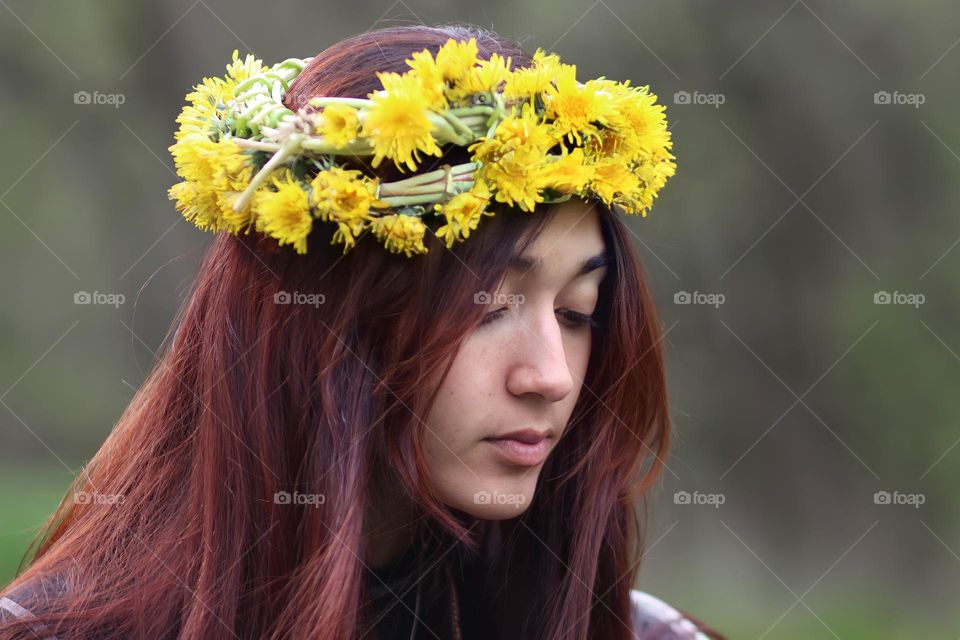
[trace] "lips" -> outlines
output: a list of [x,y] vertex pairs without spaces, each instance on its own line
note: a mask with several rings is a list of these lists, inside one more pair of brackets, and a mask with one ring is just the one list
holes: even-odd
[[488,439],[509,440],[514,440],[526,444],[536,444],[545,439],[549,438],[553,435],[551,430],[539,431],[530,428],[519,430],[496,436]]
[[486,438],[485,441],[490,443],[503,460],[510,464],[522,466],[533,466],[543,463],[550,449],[550,439],[553,433],[549,430],[541,432],[531,429],[526,429],[509,433],[493,438]]

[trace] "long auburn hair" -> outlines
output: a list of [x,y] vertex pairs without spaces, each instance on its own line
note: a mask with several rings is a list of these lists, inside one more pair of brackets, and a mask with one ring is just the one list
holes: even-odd
[[[502,577],[494,596],[503,637],[541,639],[630,638],[630,593],[642,553],[641,498],[662,470],[669,443],[669,421],[658,318],[626,226],[599,203],[596,207],[612,261],[603,284],[589,368],[569,426],[542,470],[534,503],[518,518],[471,527],[468,518],[439,502],[431,490],[420,441],[440,372],[445,372],[463,339],[480,321],[485,308],[472,302],[474,292],[496,290],[509,256],[537,236],[552,207],[539,205],[536,216],[501,206],[464,242],[449,250],[434,237],[427,238],[428,254],[411,258],[390,254],[372,238],[362,238],[347,255],[329,244],[330,228],[316,228],[304,256],[257,234],[216,236],[205,254],[197,276],[149,374],[98,453],[86,465],[31,546],[36,553],[10,588],[52,575],[66,576],[69,585],[29,623],[0,622],[0,638],[41,622],[61,638],[243,638],[353,640],[371,631],[363,583],[362,522],[375,473],[392,477],[417,505],[424,535],[441,551],[454,542],[480,550],[495,536],[502,546],[488,556],[490,574]],[[315,95],[363,97],[380,87],[374,71],[403,71],[410,53],[426,48],[434,52],[449,38],[476,38],[480,57],[509,56],[515,69],[532,63],[519,46],[480,28],[456,25],[393,27],[352,36],[317,55],[285,95],[285,104],[295,109]],[[296,492],[325,496],[321,504],[283,504],[275,495]],[[285,297],[307,295],[323,304],[280,304]],[[463,149],[453,148],[434,164],[462,160]],[[396,178],[395,167],[385,162],[377,172],[384,180]],[[84,499],[90,496],[120,496],[121,500]]]

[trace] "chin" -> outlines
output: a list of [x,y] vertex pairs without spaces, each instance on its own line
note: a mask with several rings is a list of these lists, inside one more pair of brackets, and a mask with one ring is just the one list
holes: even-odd
[[521,505],[485,504],[470,504],[468,509],[464,509],[467,513],[476,518],[483,520],[508,520],[517,517],[525,512],[529,506],[529,501]]
[[450,505],[476,518],[487,520],[504,520],[514,518],[524,513],[530,506],[534,497],[538,473],[531,471],[519,481],[509,478],[484,479],[478,483],[475,478],[471,487],[464,487],[467,491],[461,495],[451,496]]

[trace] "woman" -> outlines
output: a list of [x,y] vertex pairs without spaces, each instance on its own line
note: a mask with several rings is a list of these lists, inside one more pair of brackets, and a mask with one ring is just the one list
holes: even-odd
[[[23,637],[31,629],[56,638],[543,638],[706,638],[695,622],[648,594],[633,589],[643,546],[637,503],[661,471],[670,438],[658,320],[628,230],[611,208],[595,198],[538,199],[533,207],[492,197],[483,201],[490,213],[421,236],[371,224],[366,235],[331,212],[336,227],[291,215],[295,201],[315,212],[325,200],[292,186],[303,175],[280,166],[291,148],[258,140],[246,143],[268,170],[287,171],[248,200],[241,188],[258,182],[248,173],[228,199],[228,213],[256,211],[256,225],[240,228],[200,219],[201,180],[171,189],[181,211],[201,227],[229,231],[216,236],[161,356],[104,445],[76,481],[41,535],[33,560],[0,599],[0,638]],[[381,88],[379,73],[408,71],[412,54],[425,49],[438,56],[451,39],[485,61],[510,59],[513,69],[532,68],[533,58],[491,32],[460,26],[379,29],[339,42],[300,67],[282,97],[282,107],[304,115],[313,98],[364,97]],[[429,140],[417,150],[393,145],[369,163],[360,155],[339,160],[379,180],[370,207],[424,200],[386,186],[403,184],[404,167],[443,168],[445,189],[461,179],[449,168],[475,157],[454,143],[430,151]],[[299,127],[263,131],[303,142],[303,119]],[[186,150],[171,147],[184,176]],[[233,73],[258,71],[234,58]],[[185,109],[180,132],[195,124]],[[410,113],[399,107],[393,116],[402,122]]]

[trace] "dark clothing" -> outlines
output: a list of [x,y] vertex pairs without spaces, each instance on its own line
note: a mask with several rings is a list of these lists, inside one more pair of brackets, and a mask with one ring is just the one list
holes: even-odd
[[[458,546],[439,560],[423,558],[415,547],[411,547],[399,558],[387,566],[365,570],[367,588],[374,612],[377,640],[408,640],[414,631],[414,638],[454,638],[449,586],[446,570],[449,563],[455,585],[460,619],[459,624],[462,640],[495,640],[494,620],[482,591],[484,576],[479,560]],[[415,616],[418,586],[421,591],[419,613]]]
[[[446,640],[454,638],[451,626],[449,592],[443,562],[451,561],[460,609],[460,626],[463,640],[498,640],[495,624],[498,618],[489,602],[497,586],[488,584],[488,576],[481,562],[464,549],[459,548],[452,551],[433,567],[431,561],[418,561],[418,553],[412,548],[390,565],[375,570],[365,569],[366,582],[376,625],[376,640],[409,640],[416,608],[417,579],[423,578],[419,620],[413,636],[419,640],[427,638]],[[664,640],[708,640],[705,635],[697,631],[696,625],[671,606],[649,594],[633,589],[631,593],[631,622],[636,638]],[[55,606],[55,599],[68,588],[63,579],[55,576],[32,581],[0,594],[0,620],[20,618],[29,620],[33,614]],[[57,640],[52,634],[43,635],[38,627],[38,639]],[[373,632],[365,637],[375,640]]]

